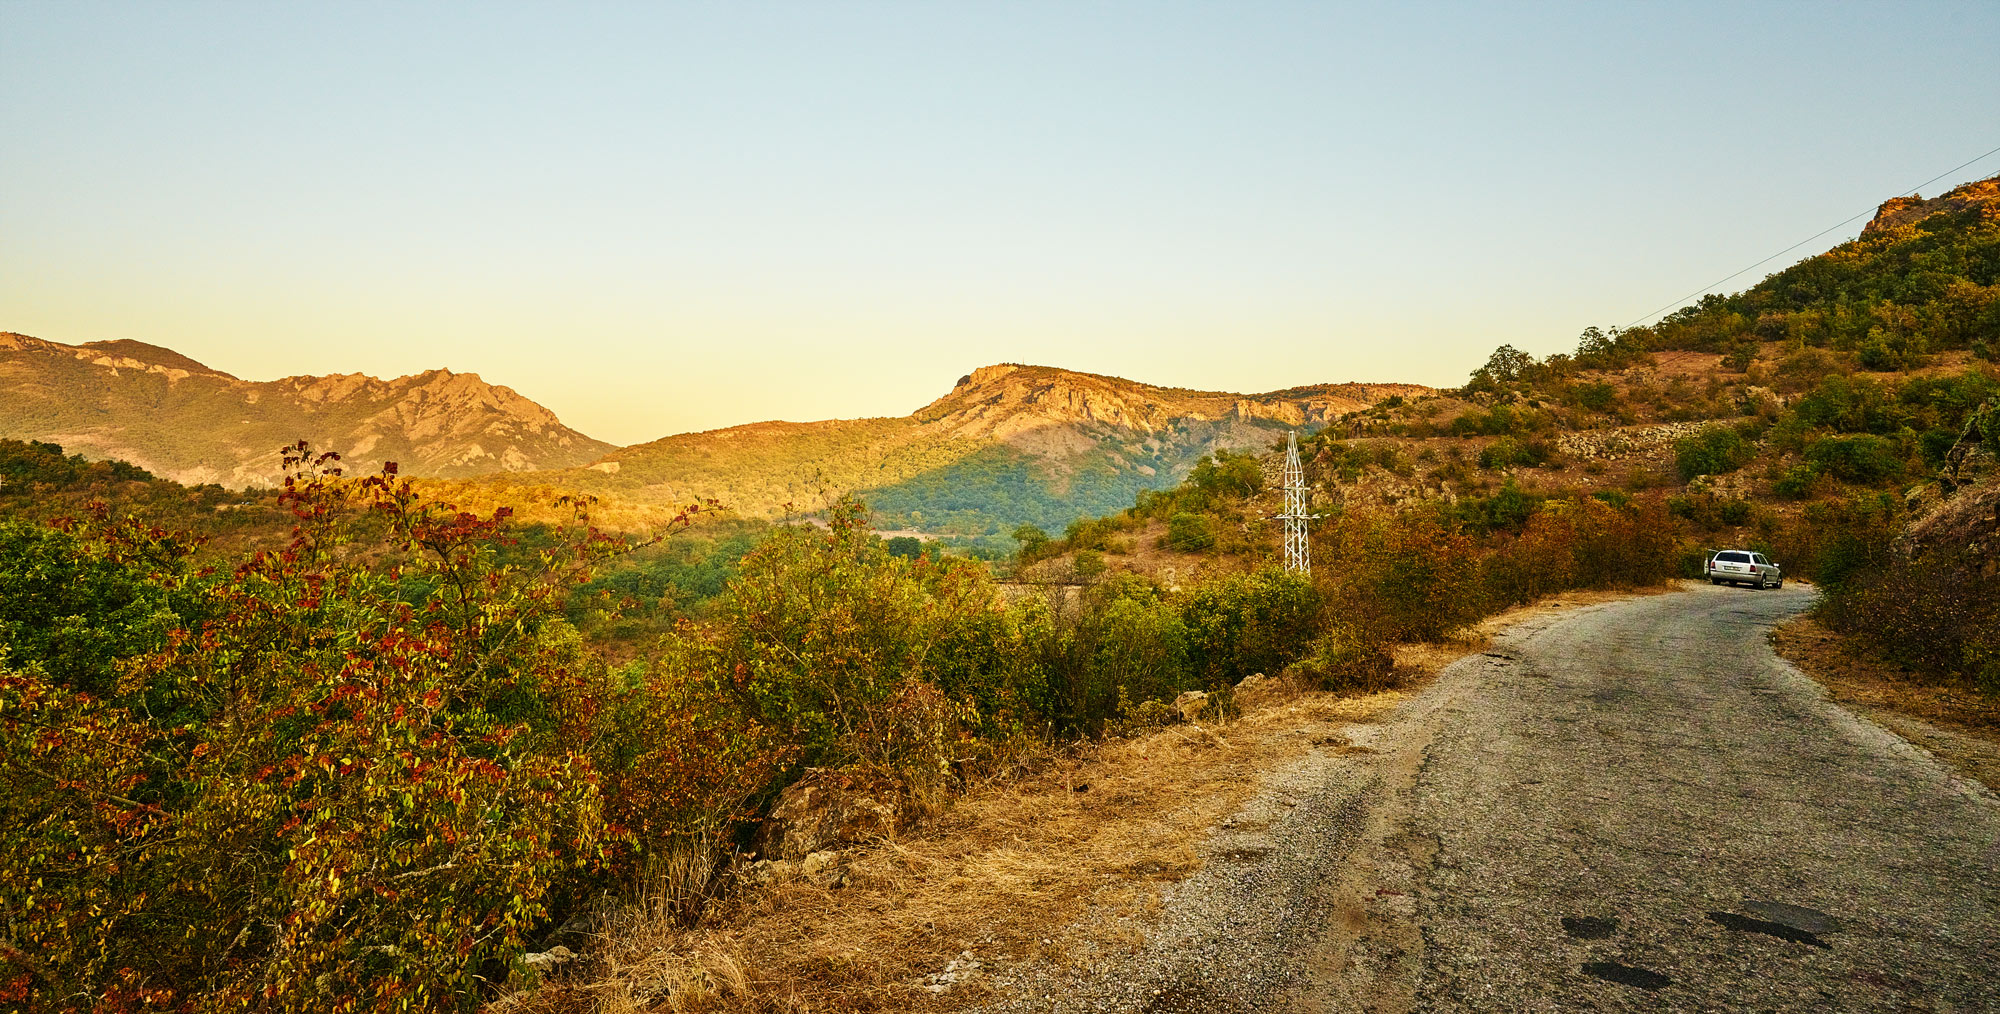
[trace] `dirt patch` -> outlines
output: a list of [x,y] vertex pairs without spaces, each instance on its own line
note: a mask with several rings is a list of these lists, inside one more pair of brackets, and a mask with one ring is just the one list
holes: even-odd
[[2000,791],[2000,701],[1965,685],[1939,684],[1892,661],[1848,636],[1827,629],[1810,618],[1799,618],[1774,630],[1771,639],[1775,652],[1824,686],[1835,701],[1891,730],[1951,764],[1955,769]]

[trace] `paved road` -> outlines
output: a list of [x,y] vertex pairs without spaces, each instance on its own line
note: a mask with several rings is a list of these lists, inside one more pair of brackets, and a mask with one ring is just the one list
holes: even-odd
[[1131,957],[1105,953],[1082,974],[1045,972],[1019,979],[1011,1010],[1266,1011],[2000,1011],[2000,801],[1897,737],[1829,702],[1816,685],[1771,655],[1764,632],[1809,605],[1809,592],[1702,587],[1562,613],[1512,628],[1488,654],[1464,659],[1364,741],[1374,753],[1316,757],[1285,772],[1215,845],[1209,868],[1170,891],[1146,948]]

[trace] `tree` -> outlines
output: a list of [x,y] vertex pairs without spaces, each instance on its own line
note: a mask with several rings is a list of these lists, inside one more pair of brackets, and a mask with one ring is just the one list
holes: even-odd
[[1024,558],[1030,557],[1049,542],[1049,536],[1044,530],[1032,524],[1022,524],[1013,531],[1012,536],[1020,545],[1020,555]]

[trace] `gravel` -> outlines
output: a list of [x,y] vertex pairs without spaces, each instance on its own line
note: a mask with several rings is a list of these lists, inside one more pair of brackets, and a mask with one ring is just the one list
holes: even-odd
[[2000,804],[1986,788],[1956,775],[1920,749],[1832,704],[1817,685],[1769,653],[1767,629],[1810,605],[1810,591],[1697,587],[1539,617],[1501,634],[1490,652],[1462,660],[1380,726],[1343,729],[1355,747],[1317,751],[1272,774],[1253,801],[1207,839],[1205,869],[1164,891],[1158,911],[1131,922],[1143,945],[1072,944],[1065,960],[989,970],[1004,1000],[990,1011],[1653,1011],[2000,1011]]

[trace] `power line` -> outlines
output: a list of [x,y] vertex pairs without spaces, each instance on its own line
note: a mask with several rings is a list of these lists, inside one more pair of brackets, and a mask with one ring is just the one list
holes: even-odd
[[[1654,317],[1667,310],[1680,306],[1695,296],[1700,295],[1765,263],[1851,223],[1873,212],[1876,208],[1869,208],[1769,256],[1698,289],[1628,323],[1627,328]],[[2000,151],[1999,146],[1962,164],[1937,175],[1896,196],[1906,196],[1915,194],[1923,188],[1984,159]]]

